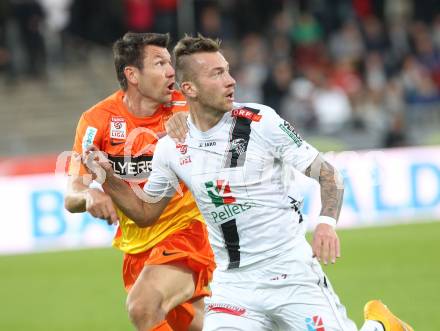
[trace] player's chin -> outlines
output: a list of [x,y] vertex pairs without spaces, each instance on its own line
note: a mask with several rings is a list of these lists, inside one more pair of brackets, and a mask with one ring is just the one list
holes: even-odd
[[232,110],[233,108],[233,101],[228,100],[224,105],[223,110],[224,108],[224,112],[228,112]]
[[162,95],[161,99],[161,103],[168,103],[172,101],[172,93],[167,93],[163,95]]

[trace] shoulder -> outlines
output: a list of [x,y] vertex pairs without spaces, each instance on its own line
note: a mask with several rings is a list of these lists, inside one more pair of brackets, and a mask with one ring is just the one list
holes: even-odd
[[[269,106],[257,103],[234,103],[234,108],[232,111],[232,116],[239,117],[245,117],[257,122],[264,121],[268,118],[279,117],[273,108],[269,107]],[[249,113],[251,113],[255,114],[259,116],[256,116]]]
[[261,133],[272,130],[274,126],[280,123],[281,119],[274,109],[268,106],[262,104],[256,103],[235,103],[232,112],[233,117],[241,118],[245,118],[251,121],[253,129],[259,131],[264,131]]
[[177,145],[176,143],[170,136],[166,135],[165,136],[159,139],[156,146],[156,151],[161,150],[165,150],[168,152],[172,151],[177,148],[178,143]]
[[112,116],[116,116],[119,114],[118,110],[120,106],[118,100],[118,96],[119,98],[122,92],[123,91],[119,91],[102,100],[90,108],[82,114],[82,117],[85,121],[102,127],[104,123],[109,122],[105,120],[109,119]]

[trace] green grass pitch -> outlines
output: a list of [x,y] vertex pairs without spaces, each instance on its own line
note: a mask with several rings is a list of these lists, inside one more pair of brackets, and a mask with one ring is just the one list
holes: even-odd
[[[125,294],[121,284],[120,274],[122,257],[120,253],[112,249],[89,250],[0,257],[0,330],[17,331],[109,331],[132,330],[124,308]],[[350,316],[360,326],[362,322],[362,308],[366,301],[373,298],[380,298],[397,314],[403,319],[411,322],[416,331],[440,331],[440,314],[438,313],[440,296],[440,222],[374,228],[339,231],[342,244],[342,256],[336,265],[324,267],[342,301],[346,306]]]

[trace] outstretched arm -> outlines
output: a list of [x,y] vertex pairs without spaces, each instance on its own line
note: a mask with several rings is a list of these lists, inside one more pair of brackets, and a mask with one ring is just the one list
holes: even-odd
[[95,147],[91,145],[86,152],[83,161],[86,167],[97,177],[97,181],[101,182],[105,193],[110,196],[112,200],[124,214],[134,221],[140,227],[145,227],[150,225],[157,220],[172,198],[163,196],[157,197],[149,196],[140,189],[138,185],[130,185],[114,174],[111,162]]
[[171,199],[170,197],[163,197],[159,199],[149,196],[141,190],[135,192],[132,187],[121,179],[115,176],[110,165],[110,169],[106,169],[106,179],[103,185],[104,191],[112,198],[114,203],[120,208],[122,212],[136,223],[140,227],[145,227],[150,225],[158,219]]
[[335,264],[336,258],[340,257],[340,243],[335,228],[340,212],[342,206],[344,187],[342,177],[333,166],[318,155],[311,165],[306,169],[305,174],[309,177],[313,178],[319,182],[321,191],[321,202],[322,206],[320,215],[318,221],[319,223],[314,232],[312,246],[314,254],[318,259],[326,264],[330,261]]

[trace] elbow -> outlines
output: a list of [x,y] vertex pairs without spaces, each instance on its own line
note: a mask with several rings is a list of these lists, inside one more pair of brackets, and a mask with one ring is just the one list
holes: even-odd
[[134,220],[137,226],[141,228],[145,228],[151,226],[155,221],[156,220],[151,218],[147,218],[143,217],[145,218],[139,219]]
[[145,213],[139,213],[133,220],[136,224],[137,226],[141,228],[145,228],[150,226],[154,223],[155,223],[158,218],[159,217],[150,216]]
[[142,202],[137,205],[124,210],[131,213],[126,215],[128,216],[135,222],[138,227],[143,228],[148,227],[155,223],[159,218],[161,214],[161,210],[156,206],[152,206],[150,203]]
[[150,222],[152,221],[146,218],[140,218],[142,219],[137,218],[136,220],[132,220],[135,222],[137,226],[141,228],[145,228],[151,225],[154,222]]

